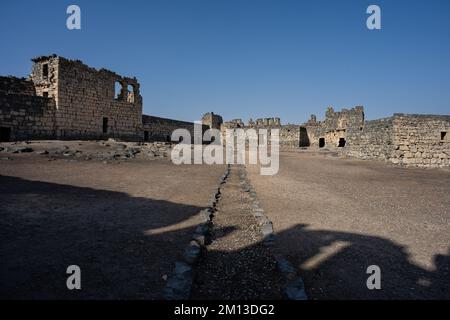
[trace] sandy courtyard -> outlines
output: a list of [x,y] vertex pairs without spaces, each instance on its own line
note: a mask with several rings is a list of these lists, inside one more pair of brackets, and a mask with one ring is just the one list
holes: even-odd
[[[255,166],[249,166],[250,176],[259,198],[268,216],[272,221],[278,238],[277,248],[291,260],[303,275],[309,297],[313,299],[432,298],[450,298],[450,170],[430,170],[394,167],[380,162],[343,159],[321,153],[305,152],[281,153],[279,174],[274,176],[262,177]],[[366,270],[369,265],[378,265],[381,269],[382,290],[369,291],[366,286],[367,275]]]
[[[1,155],[0,168],[0,254],[2,262],[0,266],[0,299],[41,299],[110,298],[161,299],[166,276],[171,274],[175,262],[182,253],[200,219],[198,214],[207,204],[212,189],[225,170],[225,166],[175,166],[168,159],[160,158],[149,160],[136,158],[128,161],[87,161],[83,158],[43,155],[34,152],[19,154]],[[82,290],[69,291],[66,287],[66,268],[70,265],[80,265],[82,276]],[[85,153],[99,148],[94,143],[84,143],[80,146],[75,142],[64,142],[72,149],[74,144]],[[41,150],[43,146],[30,144],[36,150]]]

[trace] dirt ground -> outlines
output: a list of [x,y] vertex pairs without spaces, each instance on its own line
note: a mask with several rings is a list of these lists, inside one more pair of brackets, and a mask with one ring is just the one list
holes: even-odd
[[[307,152],[287,153],[281,153],[279,174],[272,176],[260,176],[257,166],[248,166],[250,177],[267,216],[273,221],[278,240],[276,246],[300,271],[304,279],[308,295],[313,299],[347,299],[432,298],[441,299],[450,297],[450,170],[430,170],[394,167],[379,162],[343,159],[321,153]],[[381,290],[367,290],[366,281],[369,276],[366,272],[369,265],[378,265],[381,269]]]
[[226,183],[221,190],[221,197],[214,213],[213,226],[211,233],[211,241],[199,262],[196,271],[197,275],[190,299],[201,300],[259,300],[278,299],[282,298],[280,285],[282,281],[277,271],[275,259],[271,248],[264,245],[260,227],[251,212],[251,205],[252,201],[239,182],[238,166],[232,166],[231,171]]
[[[118,157],[110,156],[116,151],[107,149],[115,147],[93,142],[46,143],[30,143],[33,152],[0,154],[0,298],[5,299],[128,299],[161,299],[166,276],[171,274],[175,261],[179,259],[195,228],[200,221],[199,211],[206,207],[212,190],[225,170],[225,166],[192,165],[188,167],[173,165],[164,155],[154,156],[152,151],[152,159],[125,154]],[[66,287],[66,270],[69,265],[77,265],[81,267],[82,290],[69,291]],[[52,151],[62,149],[62,145],[70,145],[63,149],[72,150],[76,146],[79,152],[64,154]],[[105,152],[109,155],[103,159],[99,156]],[[95,156],[84,157],[87,152]],[[41,153],[50,150],[49,154]]]
[[[171,147],[164,144],[143,144],[104,142],[41,142],[26,144],[0,144],[0,299],[161,299],[166,280],[201,219],[199,212],[206,207],[211,194],[226,166],[174,166],[167,157]],[[380,162],[342,159],[336,153],[302,151],[281,153],[279,174],[272,176],[260,176],[258,166],[247,166],[249,176],[266,215],[273,222],[277,239],[273,250],[284,255],[298,270],[304,279],[308,296],[312,299],[450,299],[450,170],[400,169]],[[275,297],[271,292],[278,286],[272,258],[258,252],[260,237],[248,215],[249,207],[232,174],[219,203],[213,241],[198,268],[206,276],[196,278],[193,298],[220,297],[262,298]],[[69,291],[66,286],[68,265],[80,265],[82,276],[82,291]],[[381,290],[368,290],[366,269],[372,264],[381,268]],[[234,283],[245,283],[246,290],[239,291]],[[232,263],[232,258],[242,263]]]

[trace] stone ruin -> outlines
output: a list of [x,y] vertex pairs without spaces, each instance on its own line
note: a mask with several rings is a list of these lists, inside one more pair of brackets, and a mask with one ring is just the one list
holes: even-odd
[[224,123],[223,130],[227,128],[257,128],[268,129],[270,135],[270,129],[279,129],[280,139],[280,147],[297,148],[327,149],[341,152],[342,154],[362,159],[370,159],[383,160],[395,164],[420,167],[435,167],[450,168],[450,115],[431,115],[395,114],[391,117],[376,120],[366,121],[363,106],[358,106],[351,109],[343,109],[337,113],[331,106],[326,111],[324,121],[318,121],[314,114],[306,123],[299,125],[281,125],[278,118],[259,119],[255,122],[251,120],[246,127],[240,119]]
[[[143,100],[140,91],[140,85],[136,78],[123,77],[106,69],[94,69],[77,60],[71,60],[55,55],[34,58],[31,74],[28,78],[0,77],[0,141],[10,141],[39,139],[82,140],[103,140],[111,138],[126,141],[157,141],[170,142],[173,130],[181,128],[187,129],[194,136],[194,123],[163,118],[142,114]],[[280,147],[285,148],[305,148],[338,150],[344,154],[362,159],[378,159],[401,165],[423,167],[450,167],[450,116],[440,115],[423,115],[395,114],[391,117],[375,120],[365,121],[363,106],[358,106],[351,109],[343,109],[338,112],[330,107],[326,110],[324,121],[318,121],[314,114],[306,123],[299,125],[292,124],[282,125],[279,118],[252,119],[246,124],[240,119],[223,122],[222,116],[209,112],[202,116],[202,131],[212,128],[224,131],[228,128],[257,129],[267,129],[269,133],[273,129],[280,129]]]
[[29,78],[0,77],[0,141],[7,141],[41,139],[56,139],[67,140],[83,139],[98,140],[111,138],[128,141],[169,141],[172,128],[185,128],[193,133],[194,123],[142,115],[143,101],[140,92],[140,85],[136,78],[122,77],[111,71],[104,69],[97,70],[88,66],[77,60],[75,61],[54,55],[34,58],[32,70]]

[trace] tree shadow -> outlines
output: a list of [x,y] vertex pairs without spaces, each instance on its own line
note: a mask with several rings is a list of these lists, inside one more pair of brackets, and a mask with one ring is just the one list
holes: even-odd
[[[20,179],[15,177],[0,176],[0,260],[0,299],[161,299],[165,282],[162,275],[170,275],[175,261],[180,259],[184,248],[188,243],[197,224],[195,216],[204,208],[139,197],[132,197],[124,193]],[[77,265],[81,267],[82,289],[70,291],[66,286],[67,277],[66,270],[69,265]],[[195,220],[188,223],[190,217]]]
[[[268,290],[266,285],[276,282],[279,275],[273,265],[273,260],[258,258],[265,256],[263,250],[273,250],[277,254],[282,253],[295,268],[303,279],[309,299],[341,300],[350,299],[362,300],[411,299],[450,299],[450,247],[448,255],[435,255],[434,260],[435,270],[426,270],[410,261],[406,248],[384,238],[353,233],[322,230],[309,230],[307,225],[300,224],[277,234],[275,247],[270,249],[264,246],[263,242],[234,251],[209,251],[207,261],[220,268],[212,270],[205,266],[205,261],[201,261],[200,270],[202,274],[211,273],[210,279],[194,287],[193,299],[231,300],[240,299],[279,299],[280,296],[274,287]],[[372,265],[378,265],[381,270],[381,290],[368,290],[367,280],[371,274],[367,274],[367,268]],[[239,258],[246,255],[256,257],[258,263],[251,271],[240,265]],[[231,272],[228,277],[215,277],[215,272],[226,272]],[[235,282],[227,284],[223,279],[231,278]],[[248,293],[249,285],[253,291]],[[254,292],[258,287],[261,292]]]
[[[277,234],[277,249],[283,252],[299,271],[305,282],[308,295],[311,299],[450,299],[450,247],[448,255],[438,255],[434,256],[435,271],[427,270],[411,262],[405,247],[384,238],[360,234],[323,230],[309,230],[307,225],[301,224]],[[371,265],[378,265],[381,270],[381,290],[369,290],[366,283],[369,276],[366,269]]]

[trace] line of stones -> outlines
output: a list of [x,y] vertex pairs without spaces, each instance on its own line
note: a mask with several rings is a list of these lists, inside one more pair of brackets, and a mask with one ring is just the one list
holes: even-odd
[[164,299],[169,300],[185,300],[189,299],[193,283],[194,275],[193,268],[198,260],[202,249],[206,245],[208,236],[212,225],[212,220],[216,211],[216,206],[221,196],[221,188],[226,182],[230,174],[230,165],[228,165],[224,174],[220,177],[218,185],[214,188],[206,209],[201,210],[200,213],[202,221],[196,228],[188,245],[185,249],[183,255],[183,260],[175,263],[173,274],[168,280],[164,292]]
[[[249,196],[252,201],[251,207],[252,209],[252,214],[256,219],[261,231],[264,245],[269,246],[273,246],[276,240],[273,228],[273,224],[268,217],[264,214],[264,210],[261,206],[260,202],[257,198],[256,190],[252,186],[246,171],[245,166],[240,166],[238,170],[238,174],[243,191],[249,194]],[[296,270],[289,261],[284,258],[281,254],[275,254],[274,257],[277,263],[277,268],[284,279],[283,294],[286,299],[293,300],[307,300],[307,297],[303,280],[298,274]]]

